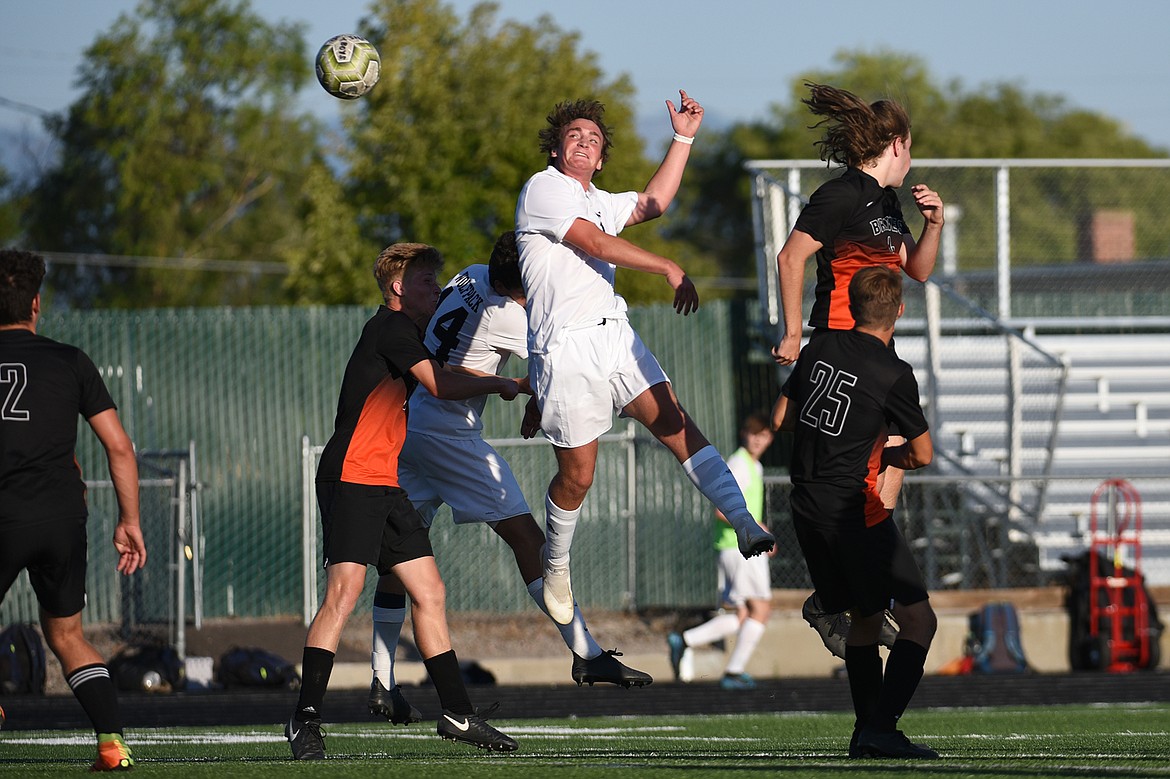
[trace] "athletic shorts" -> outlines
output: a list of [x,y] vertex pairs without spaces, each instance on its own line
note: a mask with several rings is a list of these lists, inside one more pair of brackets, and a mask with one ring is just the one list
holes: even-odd
[[736,548],[720,550],[718,564],[718,582],[721,605],[741,606],[748,600],[771,600],[771,587],[769,562],[770,558],[766,555],[758,555],[745,560],[737,548]]
[[542,412],[541,424],[544,435],[554,445],[567,448],[582,446],[597,439],[611,428],[614,409],[619,411],[652,386],[670,380],[627,320],[605,319],[597,323],[565,330],[558,344],[546,354],[530,354],[529,363],[530,380]]
[[831,613],[855,610],[863,617],[884,611],[893,599],[906,606],[929,599],[924,580],[907,544],[891,513],[889,518],[871,527],[845,530],[820,525],[794,514],[793,523],[812,581],[824,610]]
[[399,458],[399,484],[421,516],[426,526],[430,526],[439,508],[445,503],[450,506],[455,524],[479,522],[491,523],[531,513],[528,505],[508,463],[482,438],[444,438],[411,432],[407,436]]
[[405,491],[398,487],[363,485],[340,481],[317,481],[316,486],[323,527],[323,564],[326,568],[332,563],[350,562],[376,566],[380,575],[388,574],[394,565],[423,557],[433,556],[428,528],[409,500]]
[[4,529],[0,534],[0,600],[1,602],[21,571],[27,569],[30,582],[41,608],[53,617],[68,617],[77,614],[84,608],[86,600],[85,583],[87,564],[87,544],[86,517],[54,520]]

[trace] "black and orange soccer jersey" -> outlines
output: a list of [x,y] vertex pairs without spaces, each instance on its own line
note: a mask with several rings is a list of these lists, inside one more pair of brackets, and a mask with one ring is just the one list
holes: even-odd
[[825,183],[815,191],[794,225],[794,229],[805,232],[823,245],[816,255],[816,282],[814,302],[808,322],[810,327],[849,330],[855,323],[849,310],[848,287],[855,272],[867,266],[880,265],[901,271],[902,264],[901,251],[907,229],[896,191],[891,187],[881,187],[873,177],[855,168],[847,168],[841,176]]
[[316,476],[318,481],[342,481],[356,484],[398,487],[398,459],[406,434],[406,403],[417,382],[409,371],[418,363],[432,358],[424,346],[418,326],[405,314],[380,306],[374,316],[366,323],[346,367],[339,398],[334,432],[322,453]]
[[887,431],[893,423],[908,440],[924,434],[929,429],[920,406],[918,386],[909,363],[899,359],[878,337],[853,331],[831,331],[809,341],[800,354],[794,370],[781,391],[798,410],[790,470],[793,487],[791,503],[794,514],[828,526],[844,529],[875,525],[889,516],[875,488]]
[[44,520],[82,518],[87,515],[84,481],[75,454],[79,414],[86,419],[116,406],[92,361],[82,350],[21,329],[0,330],[0,527],[12,527]]

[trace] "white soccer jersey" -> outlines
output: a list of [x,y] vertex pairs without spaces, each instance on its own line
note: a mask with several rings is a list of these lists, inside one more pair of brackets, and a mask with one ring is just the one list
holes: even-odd
[[619,235],[636,206],[638,196],[636,192],[609,193],[590,184],[587,192],[577,180],[567,176],[551,166],[530,178],[520,193],[516,210],[517,236],[521,273],[528,300],[528,351],[534,354],[546,353],[557,344],[560,333],[566,328],[595,323],[605,318],[626,319],[626,302],[613,290],[615,266],[592,257],[564,242],[565,235],[577,217],[588,220],[610,235]]
[[[509,297],[499,295],[491,288],[487,264],[475,264],[458,273],[443,290],[435,312],[427,326],[424,339],[427,349],[441,362],[497,375],[512,354],[523,359],[527,357],[526,337],[527,323],[524,309]],[[468,438],[482,435],[483,424],[481,415],[487,399],[486,395],[464,400],[439,400],[424,390],[415,390],[409,401],[408,432],[418,432],[437,437]]]

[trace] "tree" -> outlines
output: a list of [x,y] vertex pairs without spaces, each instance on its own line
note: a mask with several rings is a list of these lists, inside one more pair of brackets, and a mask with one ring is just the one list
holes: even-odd
[[[606,80],[593,53],[580,51],[578,34],[561,31],[547,14],[532,26],[496,20],[497,6],[487,2],[472,8],[465,22],[439,0],[378,0],[363,24],[363,35],[376,44],[382,56],[382,80],[346,122],[349,140],[344,157],[348,164],[347,192],[360,208],[364,235],[383,245],[404,239],[434,244],[451,260],[448,271],[487,257],[498,233],[513,227],[516,199],[527,178],[546,164],[536,136],[553,106],[559,101],[590,96],[603,101],[616,144],[597,184],[612,191],[642,189],[658,163],[647,159],[633,123],[632,87],[627,76]],[[647,248],[676,258],[693,273],[698,259],[680,243],[671,243],[652,228],[631,231],[628,237]],[[671,289],[663,280],[632,272],[621,272],[618,286],[637,300],[670,298]],[[663,108],[663,134],[669,137],[669,121]]]
[[[132,15],[123,15],[87,49],[78,80],[83,93],[65,114],[48,117],[45,128],[59,143],[60,159],[33,188],[25,221],[30,247],[46,251],[98,253],[153,258],[202,258],[222,260],[280,260],[305,238],[298,218],[305,212],[305,183],[317,158],[314,121],[290,112],[293,94],[311,73],[299,26],[269,23],[251,11],[246,0],[142,0]],[[72,279],[56,278],[61,292],[75,305],[185,305],[253,302],[279,295],[280,282],[254,275],[137,268],[71,269]]]
[[13,180],[6,168],[0,164],[0,246],[7,245],[16,239],[19,233],[19,203]]
[[[838,85],[870,100],[889,96],[909,108],[913,125],[913,152],[916,158],[1143,157],[1163,156],[1109,117],[1069,107],[1063,98],[1041,94],[1031,95],[1010,84],[990,84],[969,92],[959,80],[940,85],[931,77],[921,58],[889,51],[837,53],[833,69],[801,73],[791,79],[787,99],[771,106],[772,122],[738,124],[704,139],[691,166],[694,177],[682,196],[683,215],[675,220],[676,231],[714,254],[727,273],[753,276],[755,265],[751,216],[751,182],[742,165],[748,159],[811,159],[820,155],[815,143],[822,131],[812,126],[817,120],[800,101],[808,94],[805,81]],[[1087,200],[1118,190],[1102,186],[1109,175],[1102,172],[1091,177],[1097,184],[1081,184],[1076,191],[1054,196],[1051,189],[1041,196],[1034,176],[1013,177],[1013,193],[1039,205],[1028,217],[1036,224],[1033,244],[1066,248],[1069,256],[1076,256],[1076,222],[1092,205]],[[961,240],[986,233],[977,220],[994,218],[994,209],[990,201],[965,203]],[[978,264],[993,263],[993,243],[967,247],[963,254]],[[1025,244],[1015,255],[1025,262],[1044,256]],[[961,180],[948,178],[947,187],[957,188]],[[1149,208],[1136,196],[1135,209]]]
[[373,277],[373,265],[380,249],[376,244],[361,237],[353,208],[347,203],[338,178],[323,164],[314,164],[309,172],[306,189],[305,240],[289,249],[285,255],[290,268],[286,288],[293,303],[338,304],[378,304],[383,300]]

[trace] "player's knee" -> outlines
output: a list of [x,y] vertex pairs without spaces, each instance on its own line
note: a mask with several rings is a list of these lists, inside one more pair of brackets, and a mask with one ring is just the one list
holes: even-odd
[[595,471],[591,468],[575,468],[564,469],[559,472],[559,488],[579,502],[583,500],[593,484]]
[[771,610],[770,602],[762,599],[751,599],[747,602],[749,618],[762,623],[766,623],[770,616]]
[[42,630],[46,644],[52,653],[59,659],[63,656],[67,656],[78,647],[88,645],[79,623],[76,627],[42,624]]
[[418,612],[420,616],[431,614],[445,613],[445,584],[439,580],[412,594],[412,609]]
[[937,616],[927,600],[922,602],[902,607],[896,610],[895,615],[899,625],[899,637],[915,641],[924,646],[929,647],[937,630]]

